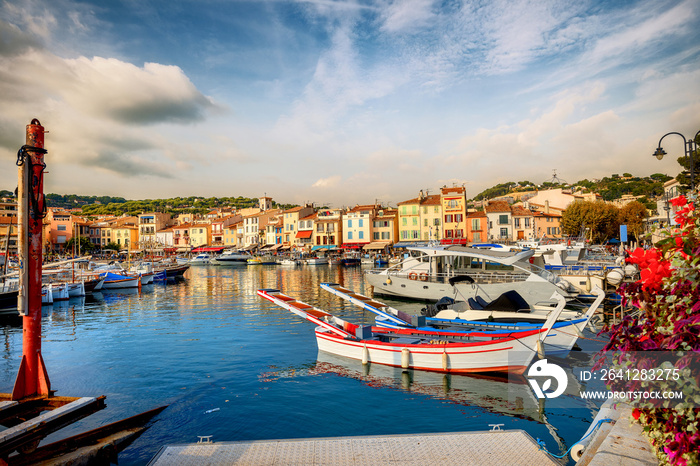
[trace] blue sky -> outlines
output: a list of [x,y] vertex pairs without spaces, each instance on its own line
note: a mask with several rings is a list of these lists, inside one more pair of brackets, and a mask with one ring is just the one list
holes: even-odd
[[680,171],[674,160],[684,152],[680,137],[665,138],[664,146],[671,156],[660,162],[651,156],[662,134],[676,130],[691,138],[700,128],[700,3],[696,1],[439,1],[421,0],[387,1],[278,0],[116,1],[25,0],[0,2],[0,190],[16,187],[15,153],[24,142],[25,125],[37,117],[48,130],[46,192],[123,196],[132,199],[184,196],[270,196],[282,203],[314,202],[338,207],[377,201],[392,204],[412,198],[422,189],[436,192],[442,185],[465,185],[469,198],[497,183],[528,180],[539,184],[556,176],[570,182],[626,172],[639,176]]

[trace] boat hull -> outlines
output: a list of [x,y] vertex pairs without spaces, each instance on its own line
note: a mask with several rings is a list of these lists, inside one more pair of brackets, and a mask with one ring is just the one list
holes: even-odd
[[319,350],[343,357],[384,365],[409,369],[454,373],[508,372],[518,374],[523,374],[534,357],[536,344],[540,331],[535,331],[519,338],[506,338],[489,341],[466,343],[430,344],[412,344],[413,339],[408,335],[402,343],[396,342],[386,343],[373,340],[349,340],[331,333],[318,326],[316,330],[316,338]]

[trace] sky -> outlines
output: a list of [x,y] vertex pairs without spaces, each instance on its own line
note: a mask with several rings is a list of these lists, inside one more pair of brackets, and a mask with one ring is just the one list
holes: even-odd
[[178,197],[268,196],[283,204],[313,203],[335,207],[378,202],[388,206],[417,197],[420,190],[437,193],[442,186],[465,185],[468,199],[496,184],[512,181],[545,182],[556,176],[567,183],[625,173],[643,177],[656,173],[677,174],[684,148],[681,136],[666,136],[662,145],[669,154],[662,162],[652,156],[662,135],[676,131],[691,139],[700,128],[700,3],[696,0],[595,0],[469,1],[447,0],[124,0],[0,0],[0,189],[14,190],[17,184],[16,153],[25,142],[25,127],[36,117],[47,130],[45,192],[147,199]]

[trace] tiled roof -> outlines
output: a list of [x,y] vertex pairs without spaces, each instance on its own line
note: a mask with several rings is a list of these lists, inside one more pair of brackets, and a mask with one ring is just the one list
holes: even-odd
[[510,205],[505,201],[491,201],[485,206],[485,210],[487,213],[506,212],[511,212]]

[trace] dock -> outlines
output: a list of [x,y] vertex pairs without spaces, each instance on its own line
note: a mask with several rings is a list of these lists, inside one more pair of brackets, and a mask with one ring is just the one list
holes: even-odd
[[536,441],[523,430],[496,430],[474,432],[347,437],[214,443],[205,438],[199,443],[164,446],[150,462],[148,466],[227,465],[335,465],[339,466],[396,464],[422,466],[428,464],[477,466],[494,465],[560,465],[540,449]]

